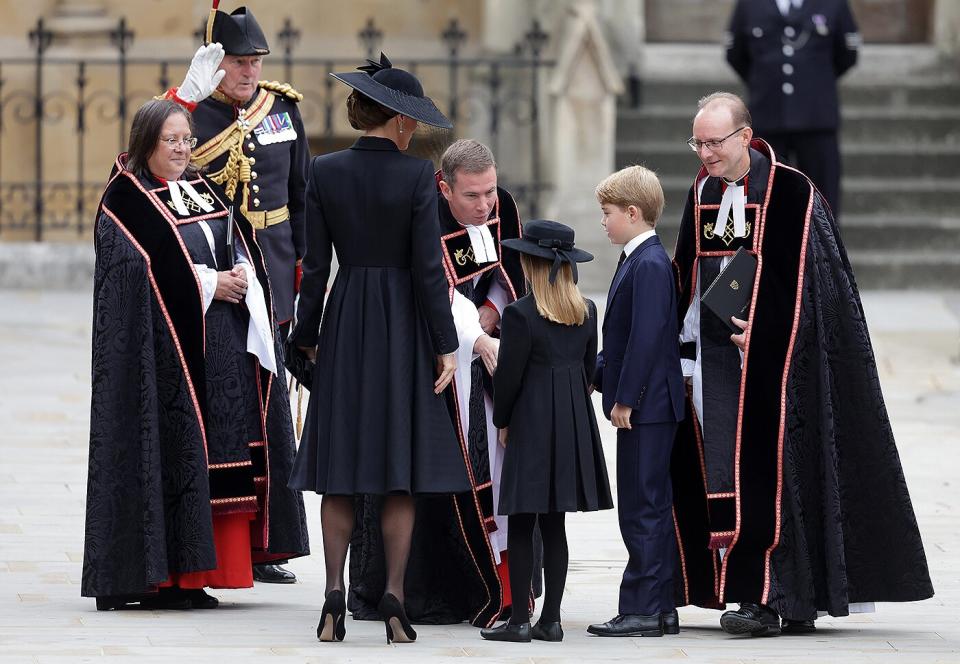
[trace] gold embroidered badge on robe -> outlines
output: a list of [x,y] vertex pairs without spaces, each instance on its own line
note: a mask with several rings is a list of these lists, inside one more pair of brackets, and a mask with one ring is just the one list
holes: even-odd
[[[181,216],[190,216],[200,214],[204,212],[203,208],[189,196],[185,196],[182,200],[187,210],[187,214],[183,215],[179,213],[172,199],[167,199],[166,205],[172,210]],[[207,192],[203,192],[198,195],[211,207],[214,203],[214,199],[213,195]]]
[[[736,238],[734,231],[732,220],[732,211],[729,218],[731,223],[727,223],[724,234],[720,238],[726,246],[730,246]],[[716,237],[715,230],[716,224],[713,222],[703,224],[703,237],[708,240],[712,240]],[[749,238],[751,234],[752,223],[748,220],[745,224],[745,229],[744,238]]]
[[458,265],[462,267],[467,265],[468,262],[472,262],[476,265],[479,265],[476,260],[474,251],[472,246],[467,249],[455,249],[453,258]]

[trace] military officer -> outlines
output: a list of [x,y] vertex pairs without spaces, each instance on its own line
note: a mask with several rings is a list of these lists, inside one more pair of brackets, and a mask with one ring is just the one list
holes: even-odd
[[754,133],[769,142],[777,154],[792,162],[811,178],[828,202],[837,218],[840,202],[840,159],[838,139],[839,117],[837,79],[856,64],[861,38],[847,0],[738,0],[732,15],[726,42],[726,58],[748,87],[750,111],[754,120]]
[[[304,229],[304,202],[306,170],[309,162],[308,143],[297,104],[303,97],[287,83],[259,81],[263,56],[270,53],[266,38],[254,15],[243,6],[228,14],[217,11],[213,21],[210,43],[197,51],[182,85],[167,92],[166,96],[192,111],[198,144],[191,154],[191,162],[198,167],[206,167],[208,177],[222,187],[227,199],[233,201],[235,213],[244,215],[253,227],[267,267],[277,323],[285,340],[292,319],[299,264],[305,250]],[[254,565],[254,580],[276,583],[294,583],[296,575],[274,564]]]

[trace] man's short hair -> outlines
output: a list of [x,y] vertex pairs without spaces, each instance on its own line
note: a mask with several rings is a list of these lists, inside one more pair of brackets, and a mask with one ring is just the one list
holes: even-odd
[[454,186],[456,177],[458,172],[471,173],[482,173],[493,167],[497,167],[492,151],[485,145],[475,140],[469,139],[461,139],[456,141],[447,148],[441,159],[441,169],[444,179],[451,188]]
[[649,225],[655,226],[662,214],[665,203],[663,189],[655,172],[640,165],[633,165],[620,170],[605,178],[596,188],[596,196],[601,205],[608,204],[616,205],[624,209],[632,205],[640,211],[643,218]]
[[708,106],[719,104],[727,107],[731,113],[734,125],[738,127],[743,126],[752,127],[752,117],[747,107],[742,98],[735,94],[723,91],[718,91],[702,97],[698,102],[697,107],[698,113]]

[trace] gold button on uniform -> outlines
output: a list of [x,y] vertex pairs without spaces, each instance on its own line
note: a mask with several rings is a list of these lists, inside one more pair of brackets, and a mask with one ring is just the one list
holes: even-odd
[[254,185],[253,184],[252,189],[254,193],[258,193],[260,189],[259,186],[260,185]]
[[251,174],[251,179],[256,179],[257,177],[257,173],[254,171],[252,171]]
[[255,150],[255,145],[253,142],[249,142],[247,148],[248,146],[248,150],[252,151]]
[[255,198],[253,202],[255,207],[259,207],[260,203],[259,199],[257,198]]
[[254,165],[256,163],[256,159],[252,157],[250,157],[249,160],[250,165]]

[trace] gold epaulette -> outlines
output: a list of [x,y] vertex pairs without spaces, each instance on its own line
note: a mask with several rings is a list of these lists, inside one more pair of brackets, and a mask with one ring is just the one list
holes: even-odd
[[258,83],[259,87],[282,95],[294,102],[301,102],[304,96],[300,93],[289,84],[276,81],[259,81]]

